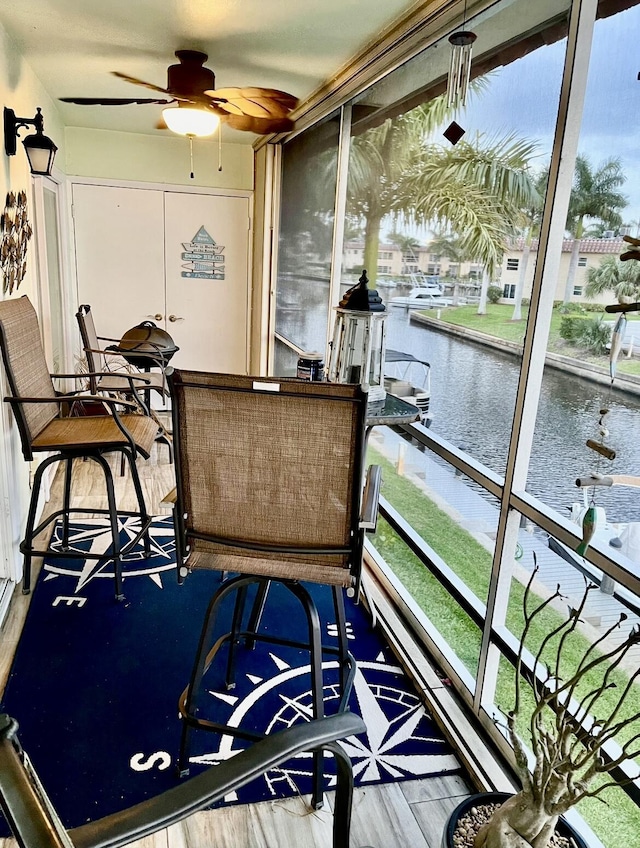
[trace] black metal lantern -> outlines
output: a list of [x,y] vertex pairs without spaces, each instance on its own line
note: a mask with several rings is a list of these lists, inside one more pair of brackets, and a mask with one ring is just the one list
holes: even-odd
[[336,310],[336,316],[329,360],[328,378],[329,382],[348,383],[359,383],[368,394],[370,402],[383,401],[386,395],[384,383],[385,335],[386,309],[377,291],[368,289],[366,270],[363,271],[358,284],[347,291]]
[[23,139],[23,144],[29,163],[31,174],[50,176],[52,169],[57,147],[49,137],[45,136],[43,130],[44,120],[39,106],[33,119],[17,117],[12,109],[4,107],[4,116],[5,151],[8,156],[16,155],[18,132],[20,128],[33,126],[36,132]]

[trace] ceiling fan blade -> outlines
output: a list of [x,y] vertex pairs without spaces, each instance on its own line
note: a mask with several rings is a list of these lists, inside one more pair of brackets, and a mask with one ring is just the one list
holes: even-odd
[[268,118],[243,115],[227,114],[223,119],[224,123],[233,129],[250,132],[261,135],[283,132],[287,132],[293,129],[295,125],[291,119],[286,117],[274,117]]
[[59,98],[60,101],[80,105],[102,105],[113,106],[133,104],[170,104],[175,100],[163,99],[141,98],[98,98],[76,97],[66,97],[64,98]]
[[261,87],[230,87],[228,88],[204,92],[210,96],[218,95],[223,97],[232,96],[238,93],[247,98],[258,97],[263,97],[280,102],[291,110],[298,104],[298,98],[286,92],[276,89]]
[[278,90],[255,87],[248,88],[228,88],[206,91],[205,94],[209,96],[223,109],[233,114],[243,114],[258,118],[285,118],[298,102],[296,97]]
[[154,91],[166,94],[170,94],[170,92],[165,88],[160,87],[151,83],[146,82],[118,71],[112,71],[111,74],[127,82],[145,87]]

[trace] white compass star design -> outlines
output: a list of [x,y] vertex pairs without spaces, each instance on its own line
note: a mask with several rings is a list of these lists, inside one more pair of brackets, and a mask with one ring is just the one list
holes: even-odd
[[[358,661],[354,687],[359,712],[365,723],[367,730],[365,734],[350,737],[342,742],[353,763],[354,777],[359,785],[389,779],[413,778],[458,770],[461,764],[453,754],[439,752],[444,748],[442,736],[426,734],[421,726],[430,727],[431,720],[419,697],[403,684],[404,675],[401,667],[387,663],[382,655],[375,661]],[[310,721],[313,716],[310,690],[291,698],[278,691],[288,680],[310,674],[310,665],[292,668],[272,653],[271,657],[279,672],[267,679],[246,675],[255,686],[245,697],[239,698],[227,692],[208,691],[216,702],[225,704],[232,709],[224,722],[238,727],[249,713],[271,716],[262,730],[266,733],[274,732],[302,721]],[[270,795],[276,795],[278,783],[285,784],[288,789],[295,789],[297,778],[311,776],[311,755],[302,754],[293,761],[293,765],[272,771],[265,776]],[[230,735],[222,736],[217,750],[191,758],[191,762],[205,765],[216,764],[233,756],[241,749],[243,743]],[[337,686],[325,686],[325,704],[339,697]],[[323,669],[336,668],[336,662],[323,663]],[[330,786],[335,782],[335,777],[328,776]],[[273,701],[273,709],[269,709],[268,700]]]
[[[146,558],[142,541],[127,555],[123,565],[123,577],[127,579],[140,576],[148,576],[158,587],[162,588],[162,572],[175,569],[175,541],[173,523],[165,518],[150,524],[150,556]],[[74,593],[80,592],[88,583],[97,578],[114,579],[113,559],[72,559],[54,558],[44,563],[45,581],[64,576],[76,578],[77,582]],[[81,523],[71,524],[69,538],[70,552],[100,554],[105,553],[111,546],[112,540],[110,524],[103,519],[86,519]],[[135,538],[140,529],[139,520],[134,517],[118,517],[121,542],[123,546]],[[52,536],[51,548],[61,550],[62,526],[57,522]]]

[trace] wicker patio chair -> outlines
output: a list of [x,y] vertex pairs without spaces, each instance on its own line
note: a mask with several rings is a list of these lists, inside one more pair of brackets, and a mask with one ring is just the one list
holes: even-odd
[[[5,399],[11,406],[20,434],[24,459],[30,462],[37,452],[48,454],[38,465],[34,477],[24,539],[20,546],[24,559],[23,593],[28,594],[31,587],[31,561],[33,556],[74,557],[105,562],[114,559],[115,598],[123,599],[121,564],[124,557],[142,538],[148,554],[150,546],[148,529],[151,519],[147,512],[136,465],[137,454],[148,458],[158,431],[156,423],[134,402],[101,395],[62,395],[56,391],[46,363],[36,312],[27,297],[0,302],[0,345],[10,393]],[[108,509],[70,507],[73,460],[80,458],[91,458],[102,468],[106,485]],[[103,553],[82,553],[69,550],[69,520],[75,514],[103,514],[109,516],[112,538],[111,546]],[[51,465],[59,462],[65,463],[63,506],[34,527],[43,472]],[[134,512],[117,509],[112,474],[105,455],[116,451],[128,460],[139,508]],[[62,549],[36,546],[35,538],[60,517],[62,520]],[[140,521],[139,532],[122,546],[119,539],[118,515],[138,517]],[[100,403],[110,414],[100,415],[64,415],[71,407]],[[55,378],[80,379],[88,375],[56,374]],[[136,377],[130,375],[130,394],[135,395]]]
[[202,774],[139,804],[68,831],[64,827],[17,736],[18,723],[7,715],[0,715],[0,805],[20,848],[119,848],[171,826],[239,789],[251,780],[302,752],[311,751],[330,752],[337,762],[337,779],[333,823],[333,848],[349,848],[349,840],[353,787],[352,767],[349,758],[337,740],[365,731],[364,724],[356,714],[345,713],[327,718],[298,725],[268,737],[224,763],[212,767]]
[[[231,734],[246,739],[261,738],[259,733],[222,724],[197,715],[199,693],[204,676],[222,645],[229,643],[226,682],[232,688],[239,643],[251,648],[257,640],[300,648],[310,651],[313,715],[323,717],[323,653],[337,659],[338,711],[346,709],[356,664],[347,646],[343,592],[358,594],[364,530],[375,528],[380,471],[378,466],[369,469],[366,498],[362,499],[364,438],[367,395],[358,386],[168,370],[173,402],[173,427],[176,450],[177,503],[174,510],[180,580],[192,569],[210,569],[232,574],[213,595],[204,622],[191,679],[178,705],[184,722],[178,768],[183,775],[189,772],[189,734],[196,728]],[[303,606],[308,628],[308,642],[297,642],[271,636],[259,625],[268,619],[270,583],[275,580],[282,584]],[[318,613],[309,591],[302,581],[329,585],[332,590],[338,646],[322,644]],[[210,650],[217,613],[224,598],[237,591],[232,629]],[[322,770],[316,763],[313,806],[322,805]],[[255,600],[245,609],[248,588],[255,584]],[[361,499],[368,504],[367,516],[361,516]]]

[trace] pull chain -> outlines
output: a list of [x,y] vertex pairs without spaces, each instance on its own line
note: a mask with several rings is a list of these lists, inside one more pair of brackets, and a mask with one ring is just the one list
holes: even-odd
[[188,135],[190,152],[190,178],[194,180],[193,152],[193,135]]
[[218,171],[221,172],[222,170],[222,150],[221,127],[221,122],[218,127]]

